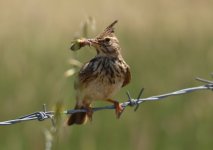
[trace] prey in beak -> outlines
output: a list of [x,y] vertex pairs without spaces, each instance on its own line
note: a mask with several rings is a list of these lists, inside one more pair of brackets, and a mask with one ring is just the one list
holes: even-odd
[[95,39],[91,39],[81,38],[83,39],[78,39],[72,42],[72,44],[70,48],[72,51],[76,51],[80,49],[85,46],[93,46],[93,45],[98,43]]

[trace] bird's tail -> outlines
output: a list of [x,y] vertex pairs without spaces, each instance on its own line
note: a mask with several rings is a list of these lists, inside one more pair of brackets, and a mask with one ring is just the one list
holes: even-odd
[[[70,126],[74,124],[78,124],[78,125],[86,123],[88,116],[87,118],[87,113],[85,112],[81,112],[77,113],[71,114],[69,118],[68,117],[67,125],[69,125]],[[82,106],[78,106],[76,103],[75,109],[83,109],[86,108]]]

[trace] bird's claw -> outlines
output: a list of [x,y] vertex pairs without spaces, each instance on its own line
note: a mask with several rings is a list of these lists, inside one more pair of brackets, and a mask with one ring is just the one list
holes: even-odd
[[92,121],[93,111],[92,107],[88,107],[86,108],[87,112],[86,113],[89,120],[90,121]]
[[124,108],[122,106],[119,102],[115,102],[114,104],[115,108],[116,117],[118,120],[123,112]]

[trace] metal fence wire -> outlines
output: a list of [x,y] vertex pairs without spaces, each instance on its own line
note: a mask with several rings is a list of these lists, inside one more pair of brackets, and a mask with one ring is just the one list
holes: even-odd
[[[213,92],[213,81],[211,81],[199,78],[197,78],[195,79],[204,83],[204,85],[199,86],[195,87],[187,88],[164,94],[145,98],[141,98],[142,94],[144,89],[141,90],[137,98],[135,99],[130,96],[129,92],[127,92],[128,100],[128,101],[121,103],[122,107],[125,108],[128,106],[135,107],[134,111],[135,110],[136,111],[141,103],[148,101],[155,101],[162,100],[166,98],[171,96],[175,96],[189,93],[197,91],[206,90],[212,90]],[[12,120],[9,120],[0,122],[0,126],[12,125],[18,123],[34,120],[43,121],[47,119],[51,119],[53,122],[54,124],[54,117],[56,113],[57,112],[52,111],[48,111],[46,110],[46,106],[44,105],[42,111],[35,112],[27,115],[22,116]],[[85,112],[88,110],[84,109],[77,109],[79,110],[69,109],[71,110],[66,110],[61,113],[66,114],[71,114],[81,112]],[[109,109],[115,109],[114,106],[115,105],[108,105],[110,106],[106,106],[93,108],[93,112]]]

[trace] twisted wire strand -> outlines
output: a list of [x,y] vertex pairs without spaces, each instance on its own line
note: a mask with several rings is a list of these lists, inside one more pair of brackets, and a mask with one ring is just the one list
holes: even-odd
[[[175,96],[189,93],[197,91],[206,90],[212,90],[213,92],[213,81],[211,81],[199,78],[196,78],[196,80],[200,81],[205,83],[205,85],[195,87],[187,88],[172,92],[160,95],[148,97],[146,98],[141,98],[142,92],[143,94],[143,88],[140,92],[137,99],[132,99],[128,91],[127,93],[128,101],[121,103],[121,105],[124,109],[125,108],[128,106],[137,106],[135,107],[135,111],[138,109],[139,105],[140,104],[146,101],[156,101],[164,99],[171,96]],[[36,120],[41,121],[43,121],[47,119],[53,119],[55,114],[55,112],[53,111],[46,111],[46,108],[44,104],[43,111],[40,111],[36,112],[26,115],[20,117],[16,119],[4,121],[0,122],[0,126],[10,125],[26,121]],[[71,114],[81,112],[85,112],[88,110],[84,109],[78,109],[76,110],[72,109],[70,110],[66,110],[61,113],[64,114]],[[114,105],[111,105],[107,106],[92,108],[94,112],[97,111],[103,110],[114,109]]]

